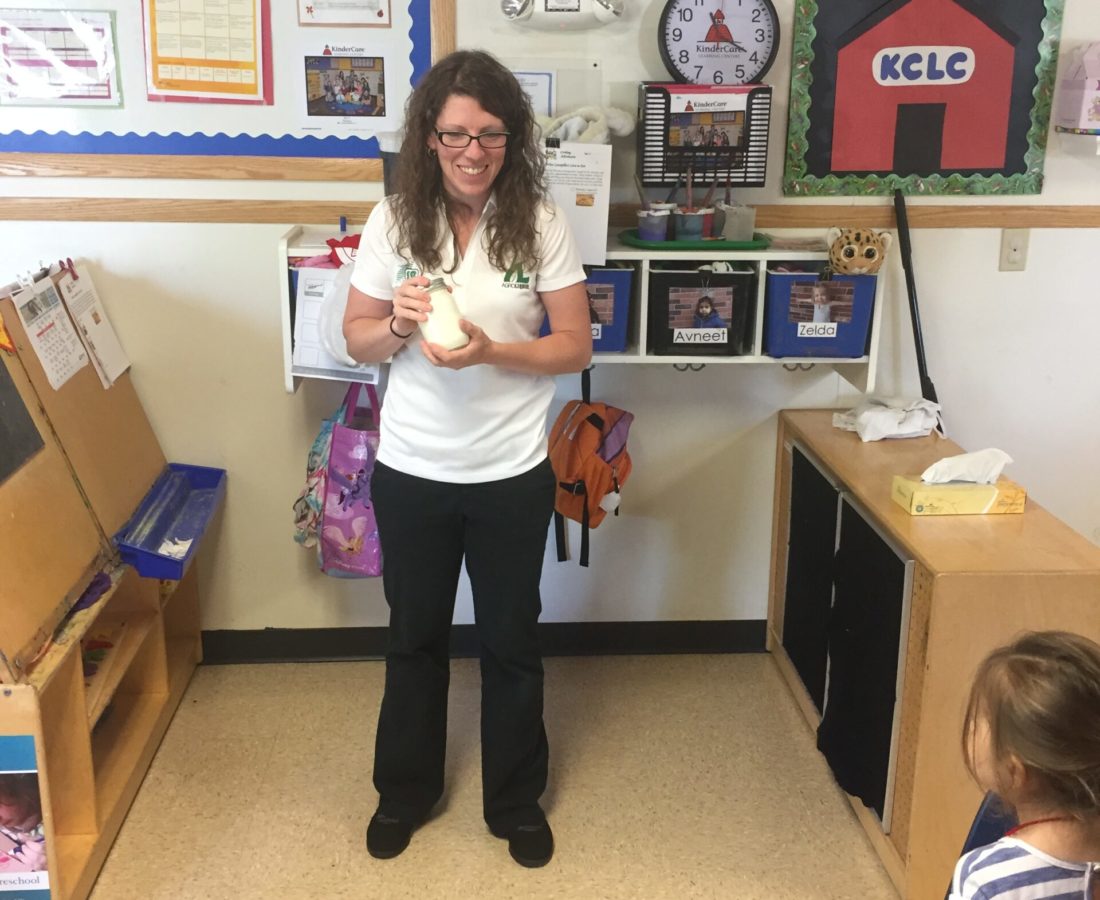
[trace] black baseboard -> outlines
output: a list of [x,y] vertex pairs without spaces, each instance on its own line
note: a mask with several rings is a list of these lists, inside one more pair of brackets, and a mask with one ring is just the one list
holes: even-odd
[[[766,620],[697,621],[539,623],[544,656],[764,652],[765,646]],[[202,635],[204,663],[211,664],[379,659],[385,655],[386,627],[356,627],[350,628],[233,630],[204,631]],[[455,625],[451,632],[451,653],[454,658],[476,657],[480,654],[474,625]]]

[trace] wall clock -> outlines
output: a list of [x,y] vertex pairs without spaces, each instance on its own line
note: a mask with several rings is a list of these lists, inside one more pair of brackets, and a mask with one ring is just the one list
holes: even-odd
[[710,85],[727,85],[759,82],[773,62],[779,45],[779,22],[772,0],[666,0],[658,28],[658,43],[663,62],[676,81]]

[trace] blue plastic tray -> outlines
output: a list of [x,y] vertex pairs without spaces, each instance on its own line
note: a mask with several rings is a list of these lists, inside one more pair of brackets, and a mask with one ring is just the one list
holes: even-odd
[[142,577],[179,580],[200,544],[210,521],[224,496],[227,472],[223,469],[170,463],[146,495],[132,517],[114,539],[123,561],[135,568]]

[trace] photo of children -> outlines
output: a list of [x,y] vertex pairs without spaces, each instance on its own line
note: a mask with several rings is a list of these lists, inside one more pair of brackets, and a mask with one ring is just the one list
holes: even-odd
[[669,287],[668,325],[669,329],[727,329],[733,313],[733,287],[704,287]]
[[0,738],[0,897],[9,889],[24,891],[29,888],[48,888],[47,858],[40,789],[37,772],[32,768],[35,764],[33,738],[20,736]]
[[788,318],[788,322],[835,323],[846,323],[851,321],[854,291],[854,285],[850,282],[836,281],[802,282],[794,284],[791,289]]
[[695,148],[727,148],[740,146],[744,135],[745,111],[701,113],[676,113],[671,115],[668,139],[668,145],[672,147]]
[[343,57],[327,55],[304,57],[308,116],[373,117],[385,115],[385,94],[384,59],[379,57]]

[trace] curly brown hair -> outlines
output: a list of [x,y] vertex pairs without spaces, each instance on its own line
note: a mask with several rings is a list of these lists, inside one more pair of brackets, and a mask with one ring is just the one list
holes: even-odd
[[441,254],[443,235],[439,234],[438,210],[451,213],[436,156],[428,153],[429,139],[435,132],[440,111],[452,95],[467,96],[478,102],[485,111],[500,119],[510,134],[501,168],[492,187],[497,201],[486,222],[489,262],[504,270],[517,262],[529,269],[538,266],[536,211],[545,198],[544,159],[538,146],[534,116],[530,101],[511,72],[489,54],[482,51],[456,51],[435,64],[419,83],[406,104],[404,135],[398,162],[396,193],[390,200],[396,225],[396,246],[429,271],[438,271],[442,263]]
[[[990,752],[995,769],[1002,769],[1009,756],[1015,756],[1034,779],[1038,798],[1071,815],[1088,818],[1100,814],[1100,646],[1083,636],[1064,632],[1050,631],[1025,633],[1010,644],[993,651],[980,665],[969,695],[962,733],[964,760],[975,781],[975,734],[980,721],[988,724]],[[1009,807],[1016,798],[1004,797],[1005,788],[997,784],[995,788]]]

